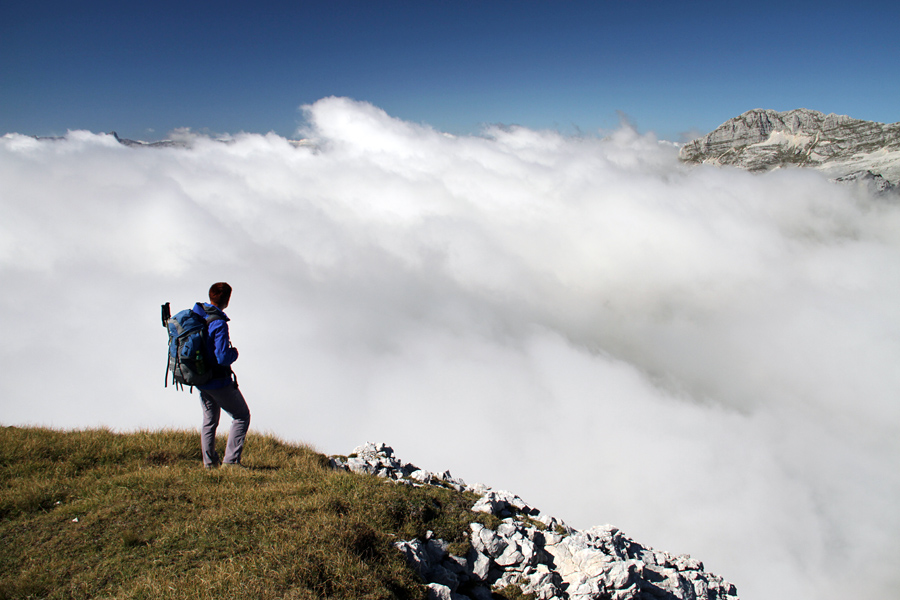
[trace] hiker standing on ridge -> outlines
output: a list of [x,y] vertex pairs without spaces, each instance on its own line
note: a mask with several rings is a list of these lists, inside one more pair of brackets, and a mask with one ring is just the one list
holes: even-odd
[[201,435],[202,460],[206,469],[219,467],[219,456],[215,448],[215,438],[221,411],[225,410],[232,418],[223,464],[239,465],[250,420],[250,412],[230,365],[238,359],[238,350],[231,345],[227,323],[229,319],[223,311],[229,305],[232,289],[228,282],[213,283],[209,290],[209,303],[196,303],[192,310],[207,321],[210,349],[218,364],[214,367],[213,378],[207,383],[198,386],[203,412]]

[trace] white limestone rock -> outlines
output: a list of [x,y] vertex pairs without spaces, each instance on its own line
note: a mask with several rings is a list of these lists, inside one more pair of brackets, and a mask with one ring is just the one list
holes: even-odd
[[596,584],[603,587],[613,598],[631,597],[636,594],[652,596],[662,595],[681,600],[706,600],[718,598],[737,598],[737,592],[733,585],[715,575],[704,572],[702,562],[685,555],[676,556],[646,548],[621,534],[617,528],[608,525],[574,533],[558,543],[546,545],[545,550],[553,556],[553,562],[564,583],[573,588]]
[[420,483],[425,484],[432,484],[435,480],[433,476],[429,471],[422,469],[417,469],[410,474],[409,477],[414,480]]
[[476,579],[483,581],[487,580],[490,571],[491,561],[489,556],[474,548],[470,552],[472,573]]
[[847,116],[823,113],[803,108],[785,112],[759,109],[751,110],[722,124],[714,131],[683,146],[680,151],[680,158],[685,162],[735,166],[753,171],[762,171],[791,166],[810,167],[823,172],[833,180],[840,181],[852,173],[870,173],[883,178],[882,192],[890,192],[900,179],[900,123],[886,124],[854,119]]
[[[482,494],[472,507],[473,512],[486,512],[503,519],[494,530],[476,522],[470,523],[470,548],[465,557],[450,555],[448,543],[435,538],[429,531],[423,539],[395,542],[395,546],[428,585],[429,598],[445,600],[490,600],[491,590],[513,585],[540,600],[624,600],[660,598],[671,600],[739,600],[735,586],[716,575],[705,572],[702,562],[686,555],[673,555],[646,547],[623,535],[616,527],[605,525],[581,531],[570,528],[560,520],[542,513],[511,492],[481,487]],[[472,488],[446,471],[439,475],[399,461],[389,446],[369,443],[356,449],[346,460],[332,456],[334,467],[385,477],[398,482],[412,482],[416,485],[434,485],[472,492]]]
[[471,537],[471,543],[475,549],[493,559],[503,553],[509,543],[496,532],[485,527],[482,524],[473,522],[469,525],[472,532]]
[[540,512],[526,504],[520,497],[510,492],[501,490],[497,491],[490,490],[486,492],[478,502],[473,506],[472,510],[476,512],[482,512],[494,514],[502,518],[511,516],[517,513],[529,515],[536,515]]
[[431,583],[427,585],[428,591],[428,600],[468,600],[468,597],[459,594],[453,593],[449,587],[436,583]]

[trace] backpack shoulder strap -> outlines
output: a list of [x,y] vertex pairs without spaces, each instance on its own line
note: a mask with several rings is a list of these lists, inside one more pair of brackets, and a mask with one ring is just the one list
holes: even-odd
[[201,305],[206,313],[206,321],[207,325],[214,321],[219,320],[226,320],[225,318],[217,308],[208,306],[202,303],[197,303]]

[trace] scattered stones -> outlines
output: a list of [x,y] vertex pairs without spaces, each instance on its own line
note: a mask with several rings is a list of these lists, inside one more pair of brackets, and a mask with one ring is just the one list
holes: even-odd
[[464,481],[453,477],[449,471],[439,474],[433,473],[417,467],[409,463],[403,463],[395,458],[393,449],[385,444],[368,442],[362,446],[357,447],[348,457],[333,456],[329,459],[333,468],[346,470],[357,473],[373,475],[412,485],[437,485],[461,491],[473,491],[486,488],[480,485],[473,488],[468,487]]
[[481,512],[490,513],[504,518],[519,513],[527,515],[538,515],[540,511],[530,507],[518,496],[505,491],[486,490],[480,500],[473,506],[472,510],[476,512]]
[[450,554],[448,543],[428,533],[425,538],[396,542],[395,546],[426,583],[430,600],[491,600],[493,591],[513,586],[539,600],[739,600],[735,586],[718,576],[705,571],[702,562],[686,555],[673,555],[648,548],[623,535],[616,527],[606,525],[581,531],[570,528],[564,522],[542,513],[512,493],[481,485],[469,486],[446,471],[439,475],[398,460],[389,445],[368,443],[358,448],[347,458],[331,457],[334,468],[378,476],[409,485],[433,485],[471,492],[481,496],[471,510],[491,514],[502,520],[495,530],[476,522],[470,524],[470,548],[464,557]]

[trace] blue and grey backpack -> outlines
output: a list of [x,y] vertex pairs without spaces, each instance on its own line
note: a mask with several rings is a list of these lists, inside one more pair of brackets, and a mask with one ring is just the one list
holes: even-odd
[[165,383],[166,388],[169,380],[168,374],[172,371],[172,383],[177,387],[203,385],[211,380],[218,363],[215,357],[210,351],[208,323],[223,318],[217,315],[208,315],[205,319],[190,309],[183,310],[171,317],[169,302],[162,306],[162,325],[167,328],[169,335],[168,358]]

